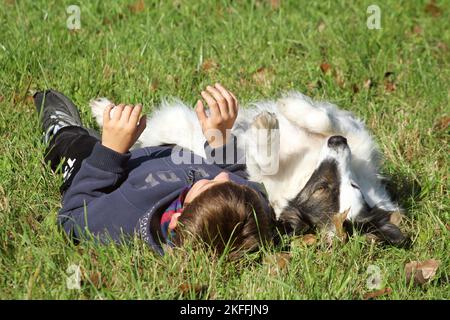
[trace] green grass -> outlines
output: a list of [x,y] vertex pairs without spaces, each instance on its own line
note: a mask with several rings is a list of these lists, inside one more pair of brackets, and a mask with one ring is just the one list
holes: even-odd
[[[450,23],[448,2],[436,1],[441,14],[435,17],[425,1],[380,1],[382,30],[366,28],[367,8],[374,1],[319,1],[282,1],[281,6],[273,8],[268,1],[211,2],[207,1],[146,1],[145,10],[130,10],[130,2],[77,1],[81,8],[81,30],[71,33],[66,27],[67,14],[64,9],[74,1],[0,1],[0,156],[0,298],[5,299],[166,299],[189,298],[225,299],[361,299],[369,290],[366,286],[368,265],[376,265],[381,269],[382,285],[392,289],[392,293],[378,299],[444,299],[450,297],[449,242],[449,145]],[[243,103],[256,99],[268,99],[290,89],[299,90],[317,99],[329,100],[363,118],[376,138],[386,158],[383,171],[392,181],[394,196],[408,211],[408,222],[403,228],[413,235],[414,244],[410,251],[370,244],[361,236],[329,249],[322,244],[292,248],[288,270],[273,273],[272,266],[247,257],[241,264],[234,265],[188,249],[160,258],[139,241],[126,246],[100,246],[87,242],[75,246],[68,242],[55,223],[60,203],[58,188],[63,179],[44,166],[42,155],[44,148],[29,91],[51,87],[64,92],[80,107],[84,121],[91,127],[94,123],[87,106],[90,98],[106,96],[117,102],[144,103],[147,112],[165,96],[177,96],[190,103],[195,102],[202,88],[217,81],[232,89]],[[411,260],[431,259],[439,259],[442,264],[431,282],[423,286],[415,286],[405,281],[404,265]],[[71,264],[80,265],[84,273],[80,290],[69,290],[66,286],[67,269]],[[332,68],[325,74],[319,66],[327,62]],[[370,79],[372,86],[366,89],[363,84]],[[262,255],[277,252],[276,248]]]

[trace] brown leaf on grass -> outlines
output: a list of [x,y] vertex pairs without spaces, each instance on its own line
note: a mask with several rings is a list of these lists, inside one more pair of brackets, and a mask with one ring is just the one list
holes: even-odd
[[399,226],[404,216],[404,215],[397,211],[394,211],[390,216],[390,223],[395,224],[393,225]]
[[347,236],[347,234],[345,230],[343,225],[345,220],[346,220],[349,210],[348,208],[347,210],[341,213],[336,214],[332,216],[332,221],[334,225],[336,231],[336,235],[339,239],[344,240],[346,240]]
[[201,70],[204,72],[208,72],[217,70],[219,67],[220,66],[215,60],[211,59],[208,59],[204,61],[201,66]]
[[315,235],[313,234],[307,234],[297,237],[295,237],[291,242],[291,249],[292,247],[309,246],[314,245],[317,241],[317,239]]
[[102,286],[102,280],[101,273],[98,271],[91,271],[87,277],[86,277],[89,281],[95,288],[100,289]]
[[389,81],[385,83],[385,87],[386,91],[393,92],[396,90],[396,86],[395,83]]
[[359,92],[359,88],[357,84],[353,83],[355,84],[352,84],[352,91],[355,95],[356,94]]
[[423,33],[423,29],[418,25],[415,25],[413,29],[413,33],[417,35],[421,35]]
[[145,10],[145,4],[144,0],[138,0],[132,4],[128,6],[129,10],[133,13],[137,13],[141,12]]
[[269,273],[272,275],[277,275],[282,272],[286,271],[288,266],[291,259],[291,255],[289,253],[285,252],[279,252],[281,253],[277,253],[266,255],[263,260],[263,264],[267,265],[268,267]]
[[269,85],[273,80],[273,72],[271,69],[263,67],[258,68],[256,71],[252,76],[253,80],[259,85]]
[[414,284],[418,285],[422,285],[430,281],[435,275],[437,270],[441,263],[440,260],[430,259],[422,262],[416,261],[411,261],[405,265],[406,280],[409,284],[412,278],[414,280]]
[[331,71],[331,65],[329,63],[325,62],[323,62],[320,66],[321,71],[325,74],[326,74]]
[[150,85],[149,86],[149,90],[152,92],[156,92],[158,90],[160,83],[158,79],[153,79]]
[[438,49],[443,51],[446,52],[448,51],[448,45],[446,43],[442,42],[438,42],[436,46]]
[[446,228],[449,232],[450,230],[450,224],[446,224]]
[[386,288],[384,288],[374,291],[364,294],[363,299],[366,300],[373,299],[377,297],[385,295],[389,295],[392,291],[392,289],[388,287]]
[[1,103],[4,99],[4,96],[0,95],[0,101]]
[[281,0],[270,0],[270,4],[271,8],[272,9],[274,10],[279,8],[281,4]]
[[437,120],[434,127],[439,130],[443,131],[447,130],[450,124],[450,118],[449,116],[445,116]]
[[193,292],[194,292],[196,296],[201,295],[204,293],[208,290],[208,285],[195,284],[187,283],[183,283],[178,286],[178,288],[184,297],[185,296],[186,296]]
[[307,245],[312,245],[316,243],[317,241],[317,239],[315,235],[313,234],[306,234],[301,237],[303,243],[305,243]]
[[25,101],[27,104],[34,104],[34,99],[32,95],[27,95]]
[[433,16],[433,17],[437,17],[441,16],[442,12],[442,9],[436,5],[436,1],[435,0],[431,0],[425,7],[425,12]]

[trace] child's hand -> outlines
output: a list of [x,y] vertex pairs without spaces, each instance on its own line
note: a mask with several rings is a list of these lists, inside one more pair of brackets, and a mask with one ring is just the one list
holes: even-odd
[[219,147],[227,143],[230,135],[230,131],[233,126],[238,114],[238,103],[236,97],[230,92],[219,84],[217,82],[214,87],[208,86],[205,91],[201,91],[201,95],[209,106],[210,110],[210,116],[206,114],[203,102],[199,100],[195,109],[204,135],[208,141],[209,145],[214,148]]
[[[131,146],[135,143],[146,127],[146,120],[145,115],[140,118],[140,114],[143,106],[139,105],[134,106],[121,104],[117,106],[110,105],[105,108],[103,116],[103,124],[102,145],[120,153],[124,153],[128,152]],[[110,112],[114,108],[113,116],[110,116]]]

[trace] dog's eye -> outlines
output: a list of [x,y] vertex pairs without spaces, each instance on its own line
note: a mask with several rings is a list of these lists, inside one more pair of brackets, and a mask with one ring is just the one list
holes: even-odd
[[351,182],[351,186],[356,189],[360,190],[360,187],[353,182]]
[[328,188],[328,186],[326,185],[320,185],[313,191],[316,192],[325,192]]

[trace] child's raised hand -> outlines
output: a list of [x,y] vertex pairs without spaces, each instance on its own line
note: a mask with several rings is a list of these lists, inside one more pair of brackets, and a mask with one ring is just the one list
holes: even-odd
[[[116,106],[110,105],[105,108],[103,116],[103,124],[102,145],[120,153],[126,153],[137,140],[144,130],[146,126],[146,116],[139,117],[142,110],[142,105],[135,105],[137,106],[120,104]],[[112,108],[114,108],[113,116],[110,116]]]
[[219,84],[217,82],[214,87],[208,86],[205,91],[201,91],[201,95],[208,105],[210,110],[210,116],[206,114],[204,105],[202,100],[198,100],[195,110],[202,128],[203,133],[211,147],[216,148],[227,143],[230,135],[230,131],[233,126],[238,114],[238,102],[235,96],[229,91]]

